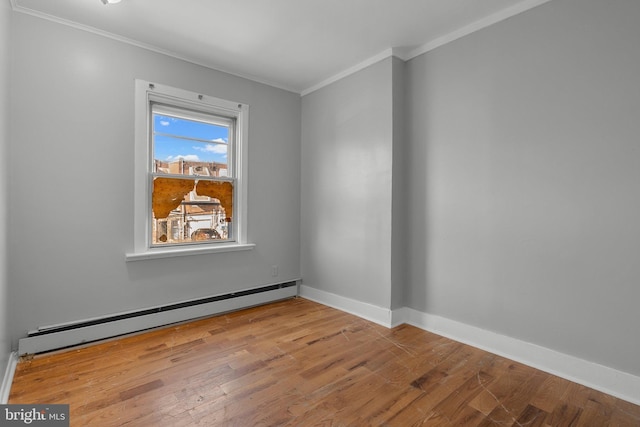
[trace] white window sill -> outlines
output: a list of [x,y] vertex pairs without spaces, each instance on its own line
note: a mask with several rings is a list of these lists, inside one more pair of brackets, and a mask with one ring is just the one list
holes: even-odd
[[252,250],[256,245],[252,243],[245,244],[208,245],[207,247],[181,247],[150,249],[144,252],[130,253],[126,254],[126,262],[153,259],[169,258],[195,255],[228,252],[243,251]]

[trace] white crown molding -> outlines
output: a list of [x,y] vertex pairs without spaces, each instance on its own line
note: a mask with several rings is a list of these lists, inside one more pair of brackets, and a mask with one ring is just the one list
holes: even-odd
[[251,75],[226,70],[213,63],[194,59],[162,48],[91,27],[18,5],[16,0],[9,0],[14,11],[27,14],[98,35],[154,52],[238,77],[295,93],[304,96],[344,78],[391,56],[407,61],[453,41],[545,3],[552,0],[528,0],[488,16],[450,33],[443,35],[416,48],[404,47],[397,47],[389,48],[363,61],[309,87],[301,91],[292,87],[276,83]]
[[399,58],[407,61],[458,39],[490,26],[543,4],[552,0],[527,0],[495,13],[476,21],[457,30],[443,35],[424,44],[416,48],[406,51]]
[[414,48],[400,46],[387,49],[372,57],[326,79],[300,92],[300,96],[304,96],[344,78],[351,75],[391,56],[407,61],[453,41],[521,13],[552,0],[527,0],[483,18],[450,33],[441,36],[426,43],[421,46]]
[[21,6],[17,5],[17,0],[10,0],[12,8],[15,12],[26,14],[97,35],[140,48],[197,65],[258,83],[299,94],[301,92],[294,88],[269,81],[256,76],[226,70],[213,63],[198,60],[157,46],[132,39],[72,21]]
[[380,53],[370,58],[316,84],[302,91],[300,96],[304,96],[331,84],[391,56],[394,56],[404,61],[407,61],[458,39],[504,20],[550,1],[552,0],[527,0],[474,22],[448,34],[443,35],[420,46],[415,48],[405,47],[395,47],[387,49]]
[[361,62],[338,73],[306,89],[300,92],[301,96],[307,95],[313,92],[360,71],[376,63],[393,56],[397,56],[396,49],[389,48]]

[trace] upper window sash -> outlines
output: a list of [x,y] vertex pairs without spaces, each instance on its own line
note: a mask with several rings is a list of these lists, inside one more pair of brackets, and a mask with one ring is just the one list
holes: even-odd
[[237,141],[235,129],[237,121],[235,117],[226,117],[189,109],[177,108],[152,102],[150,110],[150,136],[153,155],[151,171],[157,173],[156,166],[158,162],[167,163],[175,160],[167,159],[166,155],[180,155],[191,154],[208,157],[210,160],[197,160],[206,163],[216,163],[224,166],[225,176],[232,177],[236,176],[235,158]]

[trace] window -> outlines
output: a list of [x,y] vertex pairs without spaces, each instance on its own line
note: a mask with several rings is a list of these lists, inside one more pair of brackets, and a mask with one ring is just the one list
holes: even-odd
[[130,260],[226,250],[235,250],[251,248],[246,239],[246,185],[248,106],[242,104],[136,79],[136,126],[135,243],[135,253],[126,256]]
[[[233,211],[236,182],[233,161],[235,150],[236,118],[173,107],[161,101],[151,100],[150,134],[152,157],[151,184],[151,246],[163,246],[223,241],[235,241]],[[171,224],[171,233],[167,232],[166,223]]]

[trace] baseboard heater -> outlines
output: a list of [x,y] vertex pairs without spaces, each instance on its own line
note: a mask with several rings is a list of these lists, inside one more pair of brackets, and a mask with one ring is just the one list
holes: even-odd
[[128,312],[74,322],[42,327],[28,333],[26,338],[19,339],[18,351],[20,355],[33,354],[64,348],[99,340],[185,321],[251,307],[297,296],[298,288],[296,281],[292,281],[213,296]]

